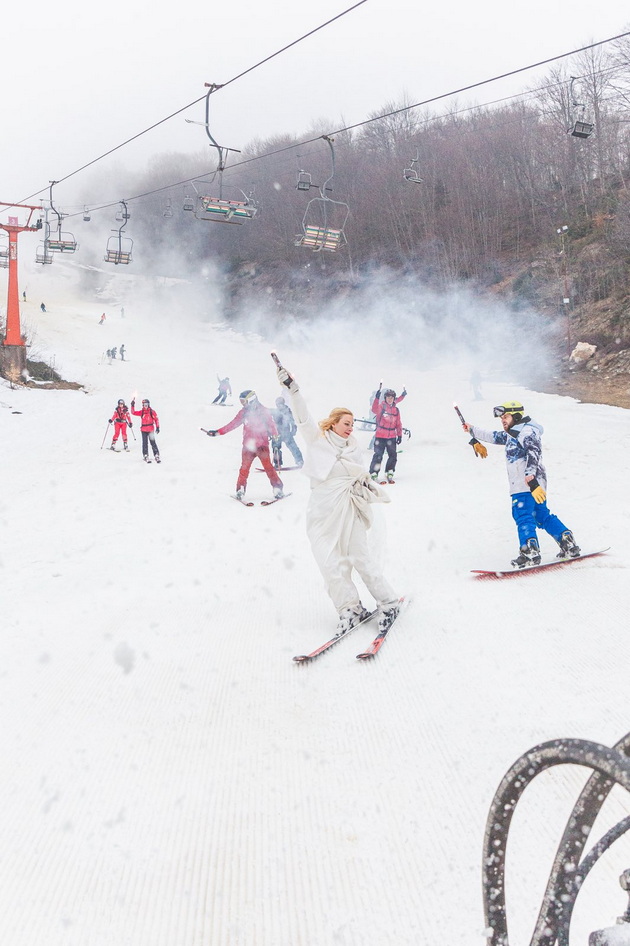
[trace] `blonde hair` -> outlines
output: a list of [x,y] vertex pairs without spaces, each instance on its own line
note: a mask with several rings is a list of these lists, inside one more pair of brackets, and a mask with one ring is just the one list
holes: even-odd
[[323,433],[327,432],[329,430],[340,421],[341,417],[345,415],[350,415],[354,419],[353,412],[346,408],[342,407],[338,407],[331,410],[329,415],[326,419],[319,421],[319,426]]

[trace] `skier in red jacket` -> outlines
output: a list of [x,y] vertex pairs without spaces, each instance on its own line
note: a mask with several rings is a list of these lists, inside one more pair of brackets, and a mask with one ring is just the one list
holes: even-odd
[[374,452],[369,471],[372,479],[377,479],[381,466],[385,450],[387,450],[388,457],[385,470],[387,482],[392,483],[397,460],[397,446],[402,440],[402,424],[399,410],[396,405],[407,395],[405,389],[399,398],[393,389],[386,389],[381,400],[380,397],[380,385],[372,405],[372,412],[376,417],[376,427],[374,443]]
[[236,486],[236,498],[240,500],[244,496],[251,464],[256,457],[260,460],[272,486],[274,498],[281,498],[283,494],[283,484],[271,462],[268,443],[269,439],[278,437],[278,431],[270,410],[260,403],[255,392],[251,390],[244,390],[239,397],[242,408],[230,422],[218,430],[207,430],[208,436],[217,436],[225,434],[243,425],[243,436],[242,459]]
[[129,415],[129,411],[124,400],[120,399],[109,423],[114,425],[114,434],[110,449],[114,450],[116,442],[121,434],[124,446],[124,450],[128,451],[127,432],[127,426],[132,427],[132,423]]
[[148,399],[143,399],[142,404],[142,408],[139,412],[135,410],[135,399],[131,400],[131,414],[141,417],[142,446],[143,458],[146,462],[150,462],[148,454],[148,447],[150,442],[157,463],[161,462],[159,452],[155,438],[155,434],[160,432],[160,428],[158,415],[151,407]]

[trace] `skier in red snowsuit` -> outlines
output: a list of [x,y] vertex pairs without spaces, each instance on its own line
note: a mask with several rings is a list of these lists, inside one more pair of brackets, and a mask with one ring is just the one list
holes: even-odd
[[120,399],[109,423],[114,425],[114,433],[112,443],[110,449],[115,449],[115,444],[121,434],[125,451],[128,450],[127,435],[127,427],[133,427],[132,423],[130,419],[129,412],[124,400]]
[[278,437],[278,431],[270,410],[260,403],[255,392],[251,390],[245,390],[238,396],[243,407],[230,422],[218,430],[207,430],[208,436],[218,436],[229,432],[243,425],[243,436],[242,459],[236,486],[236,497],[241,500],[244,496],[251,464],[256,457],[260,460],[273,488],[274,498],[280,498],[283,494],[283,484],[271,462],[268,443],[269,439]]
[[141,417],[142,446],[143,458],[147,462],[149,461],[148,450],[148,446],[150,442],[156,461],[160,463],[160,457],[159,452],[155,438],[155,434],[160,432],[160,428],[158,415],[151,407],[148,399],[143,399],[142,404],[142,408],[139,412],[135,410],[135,399],[131,400],[131,414]]

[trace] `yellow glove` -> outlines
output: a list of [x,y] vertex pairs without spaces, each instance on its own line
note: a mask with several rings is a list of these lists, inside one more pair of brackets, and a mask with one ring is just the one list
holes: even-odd
[[538,482],[536,478],[533,478],[528,484],[531,492],[534,499],[537,504],[541,504],[545,502],[546,498],[546,493],[544,489]]
[[483,459],[487,457],[488,453],[487,448],[474,437],[469,442],[475,452],[476,456]]

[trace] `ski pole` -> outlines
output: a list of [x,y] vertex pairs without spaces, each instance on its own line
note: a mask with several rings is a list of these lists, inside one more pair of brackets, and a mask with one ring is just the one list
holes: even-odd
[[106,427],[105,434],[100,449],[104,448],[103,447],[108,434],[109,426],[109,422],[108,420],[108,424]]
[[129,425],[132,432],[132,435],[135,442],[136,440],[135,434],[133,430],[133,426],[131,425]]
[[[487,448],[482,444],[473,436],[469,442],[472,447],[476,457],[483,459],[487,457]],[[453,406],[462,424],[465,426],[466,422],[457,404],[455,402]]]

